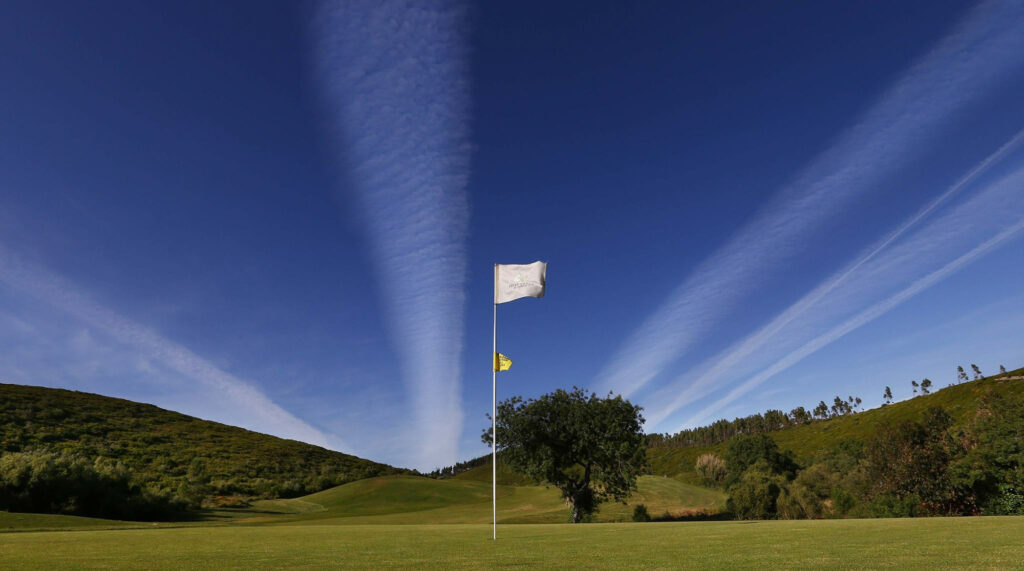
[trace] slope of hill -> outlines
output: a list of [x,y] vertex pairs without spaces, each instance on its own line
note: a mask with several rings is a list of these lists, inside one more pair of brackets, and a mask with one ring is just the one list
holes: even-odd
[[[792,451],[799,462],[807,462],[823,450],[836,447],[842,440],[853,439],[864,440],[870,438],[881,424],[920,418],[929,407],[940,406],[953,417],[954,426],[963,426],[971,420],[976,413],[981,396],[990,391],[997,396],[1024,396],[1024,368],[1003,374],[947,387],[933,393],[854,414],[847,415],[768,433],[776,442],[780,449]],[[648,460],[651,473],[676,477],[686,481],[697,482],[698,478],[694,472],[694,463],[699,455],[710,452],[721,453],[725,447],[725,442],[715,445],[678,448],[648,448]]]
[[[480,458],[480,464],[474,467],[453,476],[452,479],[469,481],[488,482],[492,482],[492,470],[491,455]],[[501,452],[499,450],[497,477],[499,485],[516,485],[523,486],[536,484],[532,480],[511,470],[509,466],[502,461]]]
[[[257,501],[249,508],[234,510],[232,520],[245,523],[391,524],[489,523],[492,517],[491,483],[461,479],[438,480],[414,476],[385,476],[355,482],[296,499]],[[673,479],[650,476],[638,478],[638,489],[626,505],[613,503],[603,504],[595,520],[603,522],[630,521],[635,504],[644,503],[653,517],[678,517],[719,511],[726,498],[721,492],[689,485]],[[539,486],[519,486],[499,485],[497,499],[499,523],[564,523],[567,519],[567,509],[557,489]]]
[[131,469],[138,479],[156,488],[194,497],[236,495],[262,497],[293,497],[368,477],[407,472],[393,467],[311,445],[199,419],[146,404],[75,391],[0,383],[0,453],[40,451],[116,460]]

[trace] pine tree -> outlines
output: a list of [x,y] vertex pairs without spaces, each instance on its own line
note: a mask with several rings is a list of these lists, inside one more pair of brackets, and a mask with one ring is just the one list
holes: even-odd
[[829,409],[824,401],[820,401],[818,405],[813,409],[813,417],[823,420],[829,417],[828,416]]
[[885,404],[891,404],[892,402],[893,397],[890,386],[886,386],[885,389],[883,396],[885,400]]

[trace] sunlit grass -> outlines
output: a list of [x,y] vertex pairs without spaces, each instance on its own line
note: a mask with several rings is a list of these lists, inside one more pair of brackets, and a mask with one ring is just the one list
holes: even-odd
[[888,520],[852,520],[553,525],[511,525],[499,527],[499,540],[491,541],[489,525],[333,525],[188,527],[174,529],[20,533],[0,535],[5,567],[23,569],[88,568],[396,568],[483,568],[506,567],[545,568],[914,568],[1013,568],[1024,562],[1024,517],[1005,518],[940,518]]
[[[273,500],[254,502],[250,509],[218,510],[217,515],[240,523],[286,523],[293,524],[320,523],[333,525],[374,524],[433,524],[486,523],[492,520],[491,484],[467,480],[438,480],[409,476],[388,476],[356,482],[293,500]],[[596,518],[598,522],[630,521],[635,504],[644,503],[654,518],[667,514],[674,516],[721,510],[726,497],[719,491],[690,485],[664,477],[645,476],[638,478],[638,490],[626,504],[603,503]],[[498,486],[498,518],[500,523],[564,523],[567,519],[567,509],[557,489],[538,486]]]

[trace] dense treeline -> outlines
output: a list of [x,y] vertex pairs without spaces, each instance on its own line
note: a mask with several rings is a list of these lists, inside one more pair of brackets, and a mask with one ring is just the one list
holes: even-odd
[[55,455],[56,463],[102,462],[102,466],[121,465],[130,475],[129,481],[140,493],[196,507],[204,503],[216,503],[218,497],[269,498],[298,496],[364,478],[407,471],[296,441],[287,440],[213,422],[206,421],[139,403],[67,390],[0,384],[0,458],[12,463],[22,462],[17,455],[8,461],[7,456],[20,453],[42,453]]
[[23,512],[52,513],[131,520],[164,520],[179,519],[186,515],[190,507],[188,500],[171,493],[150,488],[138,483],[132,471],[120,463],[104,458],[88,459],[80,456],[42,452],[11,453],[0,456],[0,509]]
[[770,436],[763,434],[737,436],[728,442],[721,458],[709,453],[698,458],[696,470],[708,483],[725,487],[729,495],[728,509],[739,519],[853,517],[900,517],[926,515],[1024,514],[1024,410],[1024,395],[1011,395],[989,392],[980,398],[977,410],[968,424],[956,428],[950,415],[942,408],[930,407],[917,418],[881,425],[868,440],[845,440],[834,448],[822,451],[802,467],[797,465],[792,454],[780,451]]
[[659,447],[678,448],[694,446],[709,446],[727,441],[738,435],[762,434],[856,413],[862,402],[862,398],[850,396],[846,399],[836,396],[831,407],[822,401],[810,411],[801,406],[794,409],[788,413],[774,409],[769,410],[764,413],[737,418],[732,421],[721,419],[707,426],[683,430],[675,434],[647,434],[648,446],[654,448]]

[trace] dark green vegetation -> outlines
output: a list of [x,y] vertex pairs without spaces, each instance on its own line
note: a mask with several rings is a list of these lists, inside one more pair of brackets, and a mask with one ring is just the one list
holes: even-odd
[[922,518],[916,519],[614,524],[583,526],[563,525],[523,525],[498,527],[498,541],[491,541],[490,525],[320,525],[316,522],[293,526],[231,525],[217,527],[25,533],[6,534],[2,538],[4,566],[14,569],[261,569],[276,568],[431,569],[552,568],[593,569],[844,569],[856,568],[935,569],[1016,569],[1024,559],[1024,517],[991,518]]
[[137,481],[132,472],[122,464],[106,458],[88,459],[79,455],[38,452],[8,453],[0,457],[0,507],[20,512],[75,514],[129,520],[162,520],[179,519],[187,516],[189,507],[186,501],[168,491],[151,488]]
[[39,511],[130,518],[170,517],[184,507],[195,509],[201,504],[238,503],[250,498],[294,497],[369,477],[406,471],[296,441],[286,440],[192,417],[135,402],[60,389],[0,384],[0,499],[0,509],[29,509]]
[[[497,431],[497,446],[504,451],[503,458],[514,471],[559,489],[570,508],[570,522],[577,523],[589,519],[600,504],[609,500],[623,502],[636,488],[636,479],[645,466],[645,446],[640,409],[619,396],[602,398],[594,394],[587,395],[582,389],[576,388],[571,392],[559,390],[525,402],[517,396],[498,404]],[[489,428],[483,435],[484,442],[491,443],[492,432]]]
[[738,518],[820,518],[824,517],[1007,514],[1024,514],[1024,382],[1020,370],[957,385],[907,401],[856,414],[843,414],[829,420],[801,425],[765,434],[743,434],[716,446],[656,447],[667,439],[653,439],[654,448],[647,452],[654,470],[725,488],[731,497],[727,508]]

